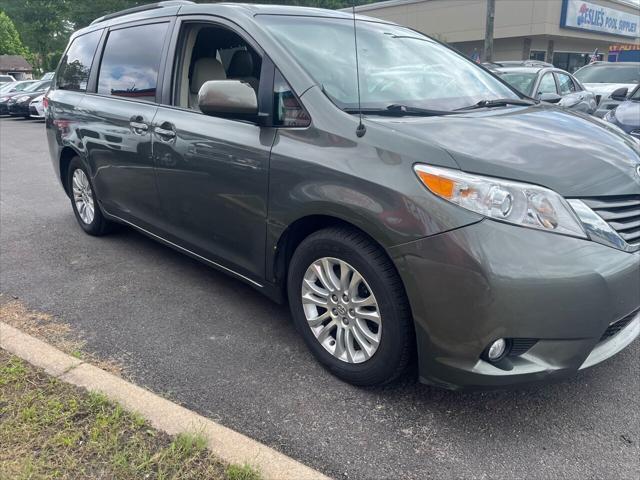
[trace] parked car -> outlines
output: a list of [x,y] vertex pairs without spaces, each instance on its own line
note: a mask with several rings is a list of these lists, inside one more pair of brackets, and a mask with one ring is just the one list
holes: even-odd
[[529,99],[501,80],[448,47],[413,30],[368,17],[357,17],[357,44],[362,64],[356,69],[352,16],[345,12],[286,6],[175,3],[138,8],[102,17],[72,36],[47,96],[46,128],[52,161],[80,227],[89,235],[104,235],[117,223],[128,225],[158,241],[229,274],[278,301],[287,301],[295,324],[315,358],[338,377],[358,385],[384,384],[396,379],[415,358],[421,380],[447,388],[494,387],[561,378],[604,361],[630,344],[640,333],[640,175],[631,166],[640,164],[640,143],[600,120]]
[[0,87],[0,95],[11,93],[23,90],[36,81],[28,80],[30,81],[21,81],[11,82],[4,84]]
[[11,75],[0,75],[0,85],[8,83],[14,82],[16,81],[14,77]]
[[44,94],[42,94],[32,100],[29,105],[29,117],[32,118],[43,119],[45,115],[45,110],[43,101],[44,97]]
[[50,87],[51,81],[46,80],[37,82],[27,88],[19,94],[11,97],[7,102],[7,107],[9,115],[14,116],[22,116],[28,118],[30,114],[29,111],[29,106],[32,100],[37,97],[44,94],[49,87]]
[[[596,111],[597,107],[596,95],[592,92],[587,91],[576,78],[566,71],[555,68],[551,65],[543,63],[534,63],[530,62],[522,66],[505,66],[493,67],[492,70],[504,80],[526,96],[551,103],[555,103],[561,107],[592,114]],[[506,63],[516,63],[514,62],[503,62],[502,66]]]
[[611,110],[604,116],[605,120],[617,126],[629,134],[640,139],[640,85],[635,88],[633,92],[627,96],[625,88],[613,94],[613,98],[617,99],[622,102],[613,110]]
[[576,71],[574,75],[584,86],[588,90],[594,92],[599,105],[595,115],[602,118],[611,110],[618,106],[621,101],[611,98],[612,93],[622,88],[627,88],[629,92],[634,89],[640,82],[640,62],[621,62],[617,63],[609,62],[594,62]]
[[519,61],[499,61],[483,63],[482,65],[486,67],[491,69],[495,68],[508,67],[554,67],[554,65],[550,63],[542,61],[534,60],[521,60]]
[[27,85],[21,84],[14,88],[7,88],[8,91],[0,93],[0,115],[5,115],[9,114],[8,106],[10,101],[16,96],[20,96],[25,94],[29,89],[34,88],[38,82],[35,81],[31,82],[25,82]]

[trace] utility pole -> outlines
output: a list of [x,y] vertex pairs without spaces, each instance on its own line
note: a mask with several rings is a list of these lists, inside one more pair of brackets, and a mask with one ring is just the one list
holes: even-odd
[[495,9],[495,0],[487,0],[486,20],[485,35],[484,43],[483,60],[485,62],[492,62],[493,60],[494,27]]

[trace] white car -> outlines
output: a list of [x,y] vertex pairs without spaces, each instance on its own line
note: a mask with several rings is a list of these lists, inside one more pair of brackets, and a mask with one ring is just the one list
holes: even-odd
[[14,77],[11,75],[0,75],[0,85],[3,84],[14,82],[16,81]]
[[45,109],[43,101],[44,94],[33,99],[29,105],[29,118],[38,118],[43,119],[45,116]]
[[583,85],[585,89],[595,93],[599,104],[595,115],[601,118],[605,116],[609,111],[615,109],[621,102],[611,98],[612,93],[622,88],[627,88],[630,93],[640,82],[640,63],[636,62],[594,62],[576,71],[574,75]]

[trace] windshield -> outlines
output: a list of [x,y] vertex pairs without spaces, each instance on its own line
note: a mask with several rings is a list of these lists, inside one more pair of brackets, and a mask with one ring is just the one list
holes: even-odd
[[509,72],[497,72],[499,76],[505,80],[508,83],[519,91],[528,96],[532,96],[534,83],[538,73]]
[[32,92],[41,90],[45,89],[49,86],[50,82],[51,81],[40,81],[34,83],[30,85],[22,91],[28,92]]
[[34,84],[34,82],[32,81],[25,81],[27,82],[18,83],[18,84],[14,86],[14,90],[17,91],[23,91],[29,87],[30,86]]
[[[364,21],[357,21],[357,35],[362,109],[383,109],[392,104],[437,110],[453,110],[474,104],[482,100],[507,99],[520,98],[511,89],[471,61],[421,34],[407,28]],[[298,62],[340,108],[358,108],[356,82],[355,55],[353,22],[348,19],[260,15],[256,18]]]
[[640,83],[640,66],[636,65],[619,65],[613,66],[601,65],[585,67],[576,72],[574,76],[583,83],[606,83],[621,84]]

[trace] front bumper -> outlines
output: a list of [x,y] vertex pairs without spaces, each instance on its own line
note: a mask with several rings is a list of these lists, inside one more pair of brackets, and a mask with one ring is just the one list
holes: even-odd
[[9,114],[15,116],[29,116],[29,102],[22,102],[20,103],[15,103],[9,104]]
[[[562,236],[485,220],[476,224],[392,248],[390,253],[405,283],[415,320],[421,381],[453,389],[501,387],[570,376],[580,369],[592,366],[610,357],[632,342],[640,333],[640,316],[635,313],[640,306],[640,252],[628,253],[585,240]],[[509,338],[533,342],[529,349],[517,356],[508,357],[511,368],[506,370],[481,359],[482,352],[496,338]],[[611,323],[629,317],[633,313],[632,318],[613,336],[603,339],[603,335]]]
[[36,106],[32,104],[29,107],[29,116],[32,118],[44,118],[44,111],[40,112]]

